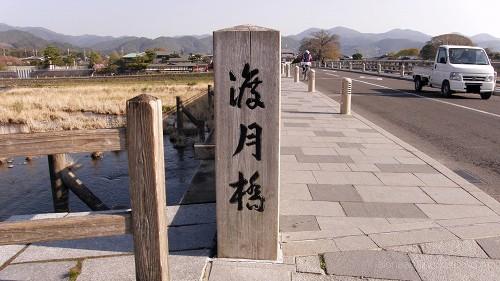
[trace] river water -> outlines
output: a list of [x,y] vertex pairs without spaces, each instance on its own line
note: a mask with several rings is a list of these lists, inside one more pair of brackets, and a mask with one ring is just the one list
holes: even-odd
[[[53,212],[53,208],[47,156],[33,158],[31,162],[25,162],[25,158],[14,158],[13,168],[9,168],[5,164],[0,166],[0,221],[4,220],[13,215],[44,213]],[[75,172],[85,185],[110,208],[129,208],[128,171],[127,155],[125,151],[117,152],[105,152],[103,160],[91,160],[90,153],[70,155],[74,162],[81,165]],[[166,175],[167,205],[177,205],[188,186],[200,162],[194,159],[194,152],[192,147],[181,150],[174,149],[167,136],[164,136],[164,147]],[[70,208],[71,212],[89,211],[89,208],[70,192]]]

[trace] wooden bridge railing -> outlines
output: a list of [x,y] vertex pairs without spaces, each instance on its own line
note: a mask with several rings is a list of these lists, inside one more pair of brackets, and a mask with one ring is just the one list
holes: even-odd
[[115,129],[89,130],[23,134],[0,135],[0,157],[47,155],[57,155],[68,153],[127,150],[130,182],[130,197],[132,211],[94,212],[89,215],[27,221],[0,222],[0,245],[19,244],[118,235],[129,233],[133,234],[137,280],[169,280],[167,257],[168,253],[166,205],[161,101],[153,96],[141,95],[127,102],[127,128]]

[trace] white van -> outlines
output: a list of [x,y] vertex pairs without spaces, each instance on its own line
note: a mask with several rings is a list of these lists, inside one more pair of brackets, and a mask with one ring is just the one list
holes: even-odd
[[473,93],[480,94],[482,99],[489,99],[495,90],[497,74],[494,70],[488,57],[484,49],[477,47],[463,46],[443,45],[438,48],[434,64],[431,68],[421,67],[414,67],[413,74],[416,92],[421,91],[423,86],[429,85],[431,87],[440,88],[443,96],[450,97],[454,92],[465,93]]

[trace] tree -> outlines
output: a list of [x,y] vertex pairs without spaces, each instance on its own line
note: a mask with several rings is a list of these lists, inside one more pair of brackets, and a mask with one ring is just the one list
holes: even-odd
[[308,49],[312,54],[313,58],[317,60],[332,59],[338,59],[340,56],[340,48],[339,37],[336,35],[330,35],[326,30],[320,30],[320,31],[313,33],[311,38],[304,38],[301,42],[300,48],[299,49],[300,53],[304,53]]
[[63,61],[65,65],[70,66],[74,65],[74,64],[76,61],[76,56],[73,54],[71,54],[63,58]]
[[395,57],[414,57],[419,56],[420,50],[417,48],[410,48],[406,49],[403,49],[394,54]]
[[91,51],[89,55],[89,67],[92,68],[97,64],[99,64],[103,62],[103,60],[101,56],[98,52],[92,51]]
[[356,53],[352,55],[353,60],[361,60],[363,59],[363,55],[360,53]]
[[144,63],[152,63],[153,61],[156,57],[156,52],[153,50],[146,50],[146,54],[144,58]]
[[114,51],[110,54],[109,59],[109,64],[113,64],[117,62],[117,61],[121,59],[121,58],[120,54],[116,51]]
[[43,64],[46,68],[50,65],[63,65],[63,61],[60,55],[59,50],[57,47],[50,45],[43,50],[43,54],[44,60]]
[[423,59],[430,60],[434,59],[438,48],[441,45],[455,45],[474,46],[472,40],[467,37],[461,35],[455,34],[445,34],[434,37],[429,41],[426,44],[420,51],[420,55]]

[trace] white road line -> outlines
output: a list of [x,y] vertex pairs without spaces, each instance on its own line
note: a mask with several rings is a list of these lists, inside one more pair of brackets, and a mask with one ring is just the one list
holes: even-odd
[[338,77],[340,76],[332,73],[324,73],[324,74],[336,77]]
[[362,76],[358,77],[361,79],[365,79],[374,80],[383,81],[383,78],[377,77],[369,77]]
[[441,103],[461,108],[492,116],[500,118],[500,115],[498,114],[493,113],[473,108],[461,105],[456,104],[449,102],[433,98],[431,98],[416,94],[402,91],[385,86],[354,79],[351,79],[354,81],[374,86],[399,92],[410,95],[422,98]]

